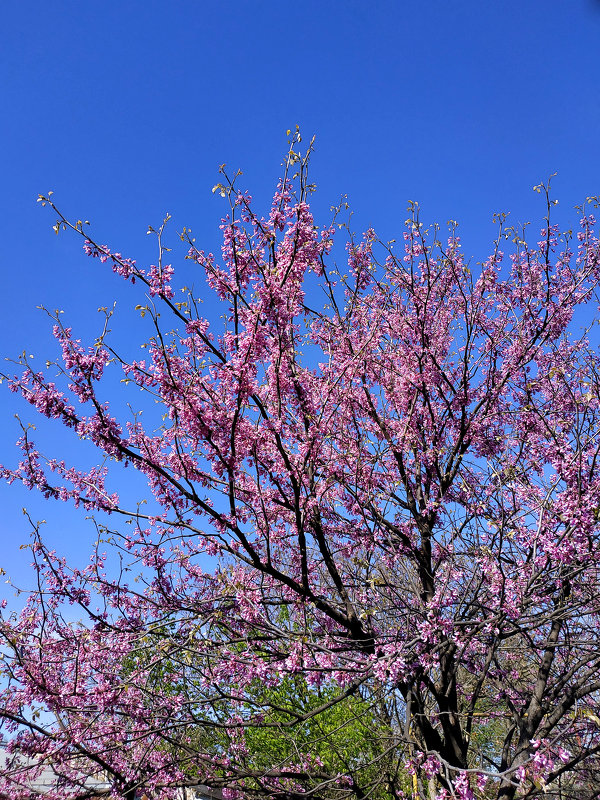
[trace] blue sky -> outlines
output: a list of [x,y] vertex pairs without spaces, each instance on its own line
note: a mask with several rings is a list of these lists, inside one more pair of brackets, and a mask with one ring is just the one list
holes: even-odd
[[[317,220],[328,221],[327,208],[346,193],[355,212],[353,226],[360,231],[372,224],[384,240],[399,234],[409,199],[419,200],[426,220],[458,219],[465,251],[478,261],[486,256],[495,232],[491,219],[494,211],[510,211],[512,222],[538,221],[544,211],[532,186],[554,173],[561,222],[574,223],[573,206],[592,194],[600,194],[600,3],[595,0],[471,0],[403,2],[312,0],[298,3],[184,0],[23,1],[4,4],[0,45],[1,151],[4,204],[1,216],[3,295],[0,356],[13,356],[25,349],[44,360],[52,351],[48,320],[35,306],[65,309],[65,319],[84,337],[97,333],[96,308],[117,299],[125,312],[136,302],[111,275],[85,259],[75,238],[51,233],[54,217],[34,202],[38,193],[50,190],[68,216],[91,219],[95,237],[144,263],[152,258],[146,226],[159,223],[166,210],[173,214],[173,231],[191,225],[201,246],[218,249],[218,223],[224,207],[211,192],[221,162],[244,172],[242,183],[259,202],[268,203],[285,146],[285,130],[298,123],[306,136],[317,135],[312,175],[319,188],[314,202]],[[63,552],[83,555],[92,536],[77,514],[58,504],[45,505],[19,488],[1,485],[0,565],[20,583],[27,583],[27,553],[18,549],[29,533],[20,508],[26,504],[35,518],[48,518],[48,536]],[[14,464],[17,399],[0,386],[0,463]],[[56,455],[69,455],[59,435],[44,429],[43,434]]]

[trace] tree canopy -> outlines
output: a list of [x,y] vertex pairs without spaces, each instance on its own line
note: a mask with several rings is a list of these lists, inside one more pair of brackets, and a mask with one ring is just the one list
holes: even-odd
[[[3,468],[3,477],[97,513],[101,541],[87,567],[77,567],[47,546],[36,527],[32,544],[39,585],[20,614],[3,614],[0,711],[10,757],[0,779],[0,795],[27,798],[36,772],[49,762],[58,777],[48,799],[88,797],[85,776],[104,775],[114,796],[173,797],[178,790],[202,784],[229,798],[480,798],[595,798],[600,781],[600,527],[600,359],[592,328],[577,332],[577,315],[595,308],[600,278],[600,247],[589,202],[580,208],[578,232],[561,233],[552,220],[550,186],[538,186],[547,210],[538,240],[531,243],[499,214],[497,238],[482,264],[468,265],[454,224],[425,226],[414,203],[399,242],[381,243],[372,229],[355,238],[337,208],[326,227],[316,226],[310,208],[309,156],[295,133],[269,213],[262,217],[226,171],[216,189],[228,202],[220,258],[203,251],[185,227],[185,284],[201,287],[176,289],[161,226],[158,263],[147,268],[93,240],[84,222],[69,222],[48,196],[39,198],[58,214],[55,230],[82,235],[86,253],[140,289],[139,311],[150,328],[143,358],[128,359],[110,344],[110,314],[101,335],[88,347],[56,315],[54,333],[62,354],[55,365],[38,372],[26,358],[9,383],[36,410],[97,447],[102,462],[90,471],[40,453],[28,426],[22,427],[20,464]],[[103,389],[114,371],[121,371],[126,400],[139,388],[161,410],[162,422],[145,424],[138,398],[127,417]],[[117,464],[138,470],[147,480],[148,498],[131,508],[119,497]],[[200,300],[211,293],[221,307],[221,319],[203,318]],[[342,236],[348,250],[340,267],[331,250]]]

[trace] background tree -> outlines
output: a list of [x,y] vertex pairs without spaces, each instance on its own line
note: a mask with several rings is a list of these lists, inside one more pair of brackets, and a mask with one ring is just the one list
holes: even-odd
[[[24,359],[22,375],[9,378],[11,387],[41,412],[97,446],[104,464],[87,472],[42,456],[24,427],[18,468],[3,470],[6,478],[130,523],[120,529],[106,523],[102,537],[140,577],[133,583],[99,549],[86,569],[72,567],[33,536],[39,586],[20,616],[4,618],[1,711],[15,748],[51,761],[63,777],[55,796],[81,796],[81,771],[105,771],[118,795],[172,796],[176,788],[200,782],[234,795],[406,796],[403,781],[372,780],[382,758],[413,775],[412,793],[467,798],[594,797],[600,781],[598,732],[600,684],[598,530],[600,386],[598,353],[589,330],[577,336],[574,314],[595,302],[600,258],[593,217],[582,208],[579,232],[560,235],[550,216],[553,201],[544,185],[547,213],[539,240],[531,245],[499,216],[499,235],[490,256],[474,271],[466,265],[453,223],[443,241],[439,227],[425,228],[413,203],[401,246],[378,242],[373,231],[348,240],[348,266],[339,270],[329,257],[338,217],[322,231],[314,225],[309,206],[308,151],[301,155],[295,133],[269,215],[261,218],[227,175],[216,188],[230,204],[223,228],[222,265],[198,248],[189,230],[182,230],[192,268],[221,301],[225,319],[213,324],[201,316],[197,293],[185,288],[177,301],[160,227],[158,263],[147,269],[95,242],[57,211],[56,231],[69,228],[85,237],[86,252],[147,292],[140,309],[153,328],[144,360],[127,358],[109,346],[108,327],[89,349],[56,316],[54,333],[63,354],[56,376],[37,371]],[[368,720],[376,693],[396,716],[376,725],[373,748],[360,753],[358,773],[329,723],[350,713]],[[158,427],[114,411],[101,391],[112,369],[122,369],[127,390],[141,387],[165,412]],[[149,506],[125,507],[108,476],[112,461],[131,466],[148,478]],[[307,741],[321,725],[337,753],[330,757]],[[323,693],[325,704],[305,702],[300,692]],[[23,797],[6,773],[2,792]],[[73,605],[83,621],[73,623]]]
[[[160,692],[183,693],[188,700],[196,696],[199,708],[198,721],[190,726],[189,736],[194,751],[229,752],[238,746],[237,737],[228,730],[228,719],[237,711],[243,717],[261,717],[261,724],[250,727],[245,731],[243,752],[240,757],[246,769],[256,776],[253,781],[246,781],[246,792],[262,796],[269,793],[262,785],[260,778],[262,771],[268,771],[276,764],[284,764],[301,759],[315,764],[332,776],[348,775],[357,792],[373,797],[395,795],[410,787],[412,782],[403,767],[406,755],[399,727],[400,716],[393,696],[388,696],[379,685],[365,681],[358,691],[340,693],[339,688],[331,684],[311,685],[301,672],[288,674],[273,685],[257,679],[244,688],[243,694],[232,692],[230,687],[219,685],[208,701],[211,717],[208,723],[200,708],[208,702],[198,679],[197,648],[193,666],[185,660],[168,658],[154,665],[150,672],[152,682]],[[167,625],[151,633],[126,668],[123,680],[127,682],[134,671],[140,668],[140,659],[145,659],[147,668],[169,633]],[[193,760],[185,758],[186,774],[191,782],[202,777]],[[173,758],[181,756],[175,748]],[[328,794],[336,794],[330,786]]]

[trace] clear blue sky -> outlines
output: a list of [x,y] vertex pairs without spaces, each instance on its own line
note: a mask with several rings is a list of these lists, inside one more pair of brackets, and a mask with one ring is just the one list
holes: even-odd
[[[426,220],[459,220],[466,252],[478,260],[486,256],[493,235],[492,212],[511,211],[512,221],[538,220],[543,210],[531,186],[556,171],[555,190],[565,222],[572,220],[571,208],[588,194],[600,194],[600,2],[589,0],[465,0],[445,1],[310,0],[297,3],[189,0],[19,1],[3,4],[0,54],[1,144],[3,185],[1,356],[14,355],[24,348],[45,358],[52,350],[48,320],[34,307],[64,308],[66,320],[85,336],[94,336],[98,323],[91,312],[118,297],[127,309],[131,302],[118,283],[84,258],[75,238],[53,236],[53,217],[35,203],[36,194],[52,189],[61,208],[70,216],[91,219],[95,236],[141,261],[152,258],[145,229],[170,211],[176,230],[187,224],[208,248],[218,247],[217,226],[223,207],[211,192],[220,162],[244,171],[243,185],[265,203],[273,186],[285,144],[285,130],[298,122],[306,136],[318,136],[312,174],[319,188],[315,203],[318,218],[344,193],[350,198],[358,231],[372,224],[384,240],[400,231],[408,199],[420,200]],[[20,583],[26,582],[27,554],[17,549],[29,533],[19,509],[27,503],[34,517],[49,519],[48,534],[62,551],[85,554],[91,534],[64,505],[45,506],[18,488],[1,485],[0,564]],[[16,398],[0,386],[0,462],[14,463]]]

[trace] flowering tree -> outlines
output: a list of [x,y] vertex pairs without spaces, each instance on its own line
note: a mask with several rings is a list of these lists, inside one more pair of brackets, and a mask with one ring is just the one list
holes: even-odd
[[[577,235],[561,234],[551,221],[549,189],[540,185],[548,210],[538,243],[529,244],[499,216],[499,236],[488,259],[473,272],[466,266],[456,230],[425,229],[413,204],[401,246],[383,245],[370,229],[359,241],[349,236],[345,271],[330,262],[338,217],[325,229],[316,228],[309,208],[308,153],[294,135],[269,215],[262,218],[226,174],[216,188],[228,200],[221,261],[200,250],[186,228],[187,257],[223,306],[224,324],[203,319],[193,290],[176,295],[160,227],[158,264],[147,269],[95,242],[43,197],[59,216],[55,230],[71,229],[85,238],[85,251],[146,293],[138,307],[152,327],[145,360],[125,359],[108,345],[108,329],[88,348],[56,317],[54,333],[63,354],[57,377],[25,367],[9,384],[36,408],[100,450],[103,465],[88,471],[42,456],[25,427],[20,464],[3,476],[97,513],[101,545],[87,568],[76,569],[47,547],[36,530],[32,547],[40,584],[20,616],[4,616],[0,712],[10,742],[0,792],[13,799],[29,796],[34,772],[49,762],[58,778],[49,798],[89,796],[88,776],[103,774],[114,796],[172,797],[177,789],[202,784],[231,797],[388,797],[471,798],[596,797],[600,779],[600,513],[600,358],[588,331],[577,336],[574,314],[593,303],[600,279],[600,245],[584,206]],[[158,427],[115,413],[102,390],[114,368],[161,406],[165,416]],[[148,506],[125,507],[108,474],[117,461],[141,472],[149,484]],[[356,730],[357,720],[376,720],[351,752],[329,758],[315,742]],[[111,568],[109,546],[129,570]]]

